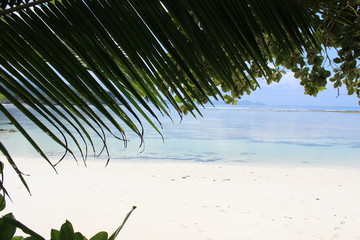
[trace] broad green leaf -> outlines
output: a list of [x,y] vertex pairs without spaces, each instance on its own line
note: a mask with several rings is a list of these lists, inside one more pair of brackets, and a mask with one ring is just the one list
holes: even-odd
[[81,234],[82,233],[77,232],[74,234],[74,240],[86,240],[88,239]]
[[59,240],[75,240],[75,235],[74,230],[72,224],[68,221],[66,221],[61,227],[59,235]]
[[335,58],[332,60],[336,63],[341,63],[343,61],[339,58]]
[[51,232],[51,236],[50,240],[60,240],[60,231],[58,230],[52,229]]
[[1,194],[0,195],[0,211],[2,211],[6,206],[6,204],[4,196]]
[[91,238],[88,240],[108,240],[108,234],[105,232],[100,232],[96,234]]
[[12,240],[26,240],[29,238],[25,238],[20,236],[16,236],[11,239]]
[[6,214],[2,219],[3,219],[3,222],[12,226],[16,229],[19,229],[26,234],[30,235],[31,239],[36,240],[45,240],[44,238],[32,230],[30,229],[22,223],[14,218],[12,215],[7,216]]
[[11,240],[14,235],[16,231],[16,227],[10,224],[5,221],[5,218],[9,218],[14,219],[14,216],[11,214],[13,213],[10,213],[5,215],[1,218],[0,219],[0,234],[1,240]]

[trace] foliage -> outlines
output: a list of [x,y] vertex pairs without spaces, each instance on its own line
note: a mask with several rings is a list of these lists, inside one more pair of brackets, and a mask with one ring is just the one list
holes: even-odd
[[[65,150],[64,154],[85,160],[90,148],[96,156],[96,147],[88,131],[94,131],[102,142],[107,153],[105,131],[127,144],[125,126],[133,131],[143,140],[143,120],[160,132],[161,124],[157,118],[159,114],[169,115],[169,109],[173,108],[180,116],[187,113],[194,115],[201,114],[196,104],[209,103],[211,98],[221,99],[234,104],[243,94],[249,94],[259,87],[257,80],[262,77],[269,83],[278,82],[286,71],[293,71],[296,77],[300,78],[306,94],[314,96],[325,87],[328,81],[334,81],[334,87],[346,85],[349,94],[359,94],[359,6],[358,1],[310,0],[279,0],[275,1],[261,0],[226,1],[210,0],[191,1],[153,0],[148,1],[132,0],[110,0],[106,1],[92,0],[16,1],[2,0],[0,18],[0,92],[43,131]],[[1,103],[0,110],[47,162],[55,165],[22,126]],[[329,47],[336,49],[338,56],[333,60],[326,54]],[[10,162],[14,163],[4,145],[0,145],[0,149]],[[69,146],[70,140],[81,153],[77,157]],[[334,65],[333,74],[328,70],[326,64]],[[34,112],[40,115],[44,120],[40,120]],[[15,167],[20,177],[21,172]]]
[[[318,28],[315,37],[321,41],[323,46],[323,52],[313,49],[307,53],[306,58],[302,60],[300,55],[296,57],[301,60],[295,65],[293,61],[286,67],[294,72],[296,77],[301,79],[301,84],[305,89],[305,93],[311,95],[315,96],[319,91],[323,90],[328,82],[334,82],[334,87],[337,88],[345,84],[349,95],[355,94],[360,98],[360,72],[359,68],[360,46],[360,5],[358,0],[351,1],[335,1],[324,2],[320,11],[321,15],[317,15],[318,21]],[[328,53],[332,48],[337,54],[332,58]],[[333,74],[327,69],[332,70]],[[332,4],[334,2],[337,4]]]
[[[269,83],[278,82],[287,71],[293,71],[296,78],[300,78],[306,94],[314,96],[325,87],[328,82],[333,82],[335,88],[345,85],[349,94],[360,96],[359,64],[360,40],[359,0],[342,1],[328,0],[239,0],[235,1],[201,0],[197,1],[187,0],[178,1],[168,0],[106,0],[0,0],[0,100],[5,98],[53,139],[65,152],[60,161],[68,154],[78,158],[69,146],[69,140],[74,143],[82,159],[86,160],[90,148],[96,154],[96,148],[89,131],[94,131],[101,140],[107,153],[105,131],[127,144],[124,126],[135,132],[143,142],[143,120],[147,122],[160,133],[161,124],[157,118],[158,114],[169,115],[171,107],[181,116],[188,113],[194,115],[201,114],[196,104],[206,104],[212,98],[235,104],[238,98],[259,88],[258,79],[263,78]],[[28,239],[42,239],[8,214],[0,219],[0,235],[6,239],[25,239],[20,237],[13,238],[15,227],[19,228],[29,235]],[[31,144],[46,161],[56,167],[22,125],[0,102],[0,111]],[[70,222],[66,222],[59,231],[53,230],[51,236],[53,240],[86,239],[79,233],[75,233]],[[0,150],[8,162],[15,170],[26,187],[26,182],[4,145],[0,142]],[[4,198],[7,194],[2,177],[0,187],[0,210],[6,206]],[[104,233],[99,233],[90,239],[115,239],[119,229],[110,238]],[[336,50],[337,55],[334,59],[327,54],[330,48]],[[327,65],[332,67],[331,73]],[[3,167],[1,162],[1,176]]]
[[347,87],[348,93],[349,95],[356,94],[360,97],[360,82],[359,78],[360,74],[359,62],[360,56],[360,1],[353,1],[353,4],[341,5],[339,7],[339,14],[330,18],[325,19],[324,23],[330,26],[327,30],[326,34],[337,50],[338,55],[333,61],[335,75],[329,80],[335,83],[334,84],[334,88],[344,85]]
[[[0,218],[0,232],[1,240],[44,240],[46,239],[28,228],[20,222],[15,219],[13,215],[9,213]],[[59,230],[51,229],[50,240],[88,240],[84,235],[79,232],[75,232],[72,225],[70,221],[66,221]],[[127,217],[119,228],[109,237],[107,232],[100,232],[96,234],[92,237],[89,240],[115,240],[127,219],[135,208],[135,207],[128,213]],[[17,228],[22,230],[25,233],[29,235],[28,237],[14,236]]]
[[10,8],[23,6],[30,3],[36,3],[39,1],[35,0],[2,0],[0,3],[0,8],[2,9],[6,9]]
[[[15,219],[12,213],[8,213],[0,218],[0,240],[46,240],[44,238],[32,230],[27,227],[22,223]],[[74,232],[72,224],[68,221],[66,221],[59,230],[51,229],[51,236],[50,240],[86,240],[88,239],[78,232]],[[106,232],[100,232],[96,234],[88,240],[115,240],[121,230],[132,213],[136,209],[135,205],[127,215],[122,223],[110,237]],[[8,193],[3,189],[0,193],[0,212],[5,209],[5,199],[4,195]],[[29,236],[27,237],[14,236],[17,229],[21,230]],[[3,181],[3,171],[4,165],[0,160],[0,173],[1,181]]]

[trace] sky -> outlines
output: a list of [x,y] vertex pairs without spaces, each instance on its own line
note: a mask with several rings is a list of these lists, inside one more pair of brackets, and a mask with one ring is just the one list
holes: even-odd
[[333,88],[332,83],[327,85],[327,89],[318,93],[317,97],[314,97],[304,94],[304,89],[300,84],[300,80],[293,77],[292,73],[288,73],[281,79],[279,83],[274,83],[267,85],[264,80],[258,80],[261,88],[251,93],[251,95],[242,96],[242,100],[245,100],[253,102],[261,102],[267,105],[284,105],[307,106],[349,106],[360,107],[358,103],[360,99],[358,99],[356,95],[348,96],[345,88],[340,89],[340,94],[338,97],[338,90]]

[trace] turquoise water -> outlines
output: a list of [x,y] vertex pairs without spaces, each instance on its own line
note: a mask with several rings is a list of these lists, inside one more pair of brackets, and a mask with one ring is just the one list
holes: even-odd
[[[204,118],[199,117],[195,119],[191,116],[185,117],[181,123],[179,118],[174,115],[174,123],[168,118],[160,118],[163,125],[162,133],[164,137],[164,142],[159,134],[148,126],[145,126],[145,148],[138,148],[140,141],[134,134],[128,132],[129,143],[126,149],[122,142],[110,137],[107,138],[110,154],[112,161],[122,161],[126,160],[139,161],[184,161],[207,162],[236,162],[244,164],[273,165],[301,165],[306,164],[321,165],[360,166],[360,140],[359,133],[360,113],[353,113],[344,111],[360,111],[359,107],[345,108],[319,107],[239,106],[220,105],[214,108],[210,106],[202,110]],[[1,140],[14,157],[38,157],[37,153],[26,142],[19,133],[0,132]],[[14,110],[12,106],[6,106],[16,114],[18,120],[26,125],[29,132],[40,144],[51,158],[56,159],[64,153],[42,133],[24,118]],[[4,124],[7,120],[0,116],[0,128],[10,129],[14,126]],[[107,160],[107,156],[104,154],[97,159]],[[340,110],[345,112],[331,112],[335,110]]]

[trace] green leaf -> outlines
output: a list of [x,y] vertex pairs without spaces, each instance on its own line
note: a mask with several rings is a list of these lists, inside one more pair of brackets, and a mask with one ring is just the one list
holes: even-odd
[[87,240],[87,238],[83,236],[80,232],[76,232],[74,235],[74,240]]
[[51,236],[50,240],[60,240],[60,231],[58,230],[52,229],[51,232]]
[[342,82],[338,80],[336,80],[336,82],[334,84],[334,88],[337,88],[342,86]]
[[[23,174],[16,165],[14,161],[3,144],[0,141],[0,151],[6,158],[10,164],[16,172],[21,181],[28,191],[30,194],[30,190],[23,176],[22,176]],[[4,190],[6,195],[7,193],[5,189],[4,186],[1,185],[3,192]],[[0,111],[2,107],[3,107],[0,102]]]
[[10,224],[5,221],[5,218],[9,218],[14,219],[14,217],[12,213],[10,213],[5,215],[1,218],[0,219],[0,232],[1,240],[11,240],[14,235],[16,231],[16,227]]
[[[204,104],[213,99],[223,99],[221,90],[230,91],[234,100],[245,93],[250,94],[258,86],[257,77],[263,76],[269,83],[279,81],[282,75],[273,70],[279,67],[294,68],[295,74],[308,93],[316,96],[317,90],[311,89],[314,77],[322,68],[326,51],[321,51],[320,46],[337,50],[338,56],[333,62],[342,64],[338,80],[351,87],[357,79],[351,71],[355,70],[359,53],[358,48],[359,18],[354,10],[358,9],[357,1],[244,0],[230,1],[209,0],[203,1],[179,0],[126,1],[112,0],[48,0],[31,1],[37,6],[12,9],[3,8],[17,6],[30,0],[2,0],[0,14],[0,98],[4,97],[64,149],[64,156],[70,154],[76,159],[74,147],[85,161],[89,145],[97,155],[96,141],[89,130],[94,131],[101,144],[99,152],[107,151],[107,133],[126,143],[125,127],[137,134],[143,143],[145,122],[160,133],[159,114],[168,115],[172,107],[181,118],[186,113],[202,115],[196,103]],[[46,154],[22,124],[9,113],[1,104],[0,109],[41,156],[51,164]],[[5,147],[0,145],[0,150],[14,167],[26,187],[25,182],[20,171],[8,154]],[[325,85],[326,79],[322,79],[316,85]],[[316,72],[310,76],[307,66]],[[322,73],[324,78],[329,78],[329,73]],[[235,103],[230,99],[226,99],[226,103]]]
[[343,61],[339,58],[334,58],[333,61],[338,64],[342,62]]
[[355,91],[355,89],[351,87],[348,87],[348,95],[352,95]]
[[108,234],[105,232],[100,232],[98,233],[88,240],[108,240]]
[[6,214],[3,218],[4,223],[6,223],[18,229],[19,229],[25,233],[31,236],[31,239],[40,240],[45,240],[44,238],[32,230],[30,229],[22,223],[17,220],[11,215],[12,216],[6,216]]
[[23,239],[25,238],[20,236],[16,236],[11,239],[12,240],[27,240],[28,238]]
[[2,211],[6,206],[6,204],[4,196],[1,194],[0,195],[0,211]]
[[136,206],[133,206],[132,210],[128,213],[122,223],[110,237],[108,240],[115,240],[121,230],[132,213],[136,208]]
[[3,172],[4,166],[4,163],[0,161],[0,176]]
[[59,240],[75,240],[75,235],[74,230],[72,224],[68,221],[66,221],[61,227],[59,236]]

